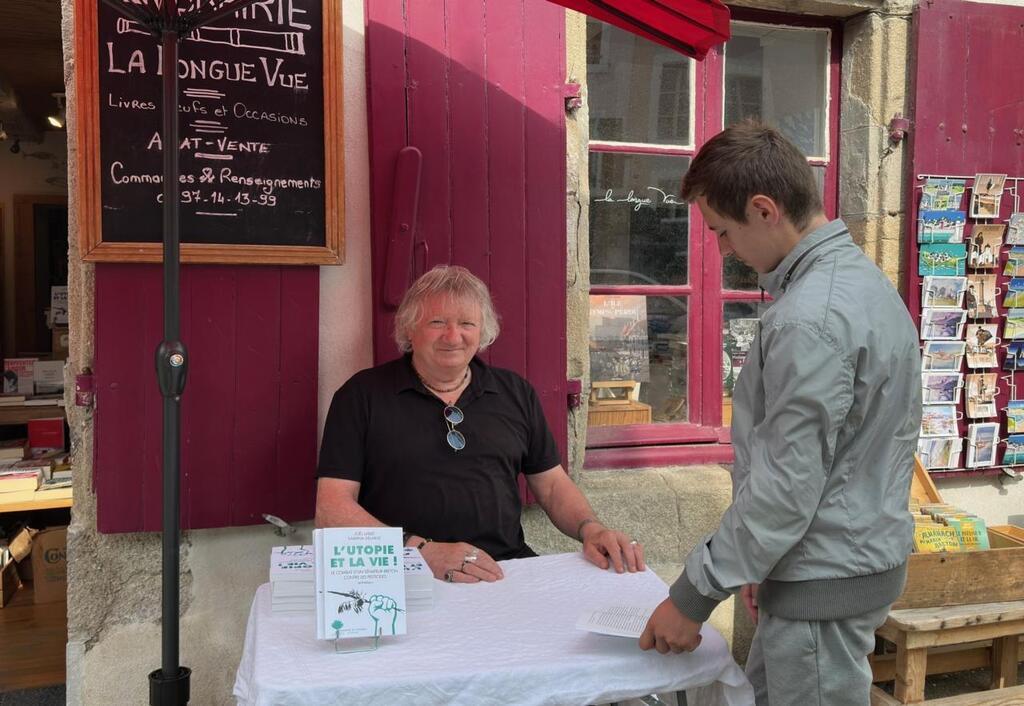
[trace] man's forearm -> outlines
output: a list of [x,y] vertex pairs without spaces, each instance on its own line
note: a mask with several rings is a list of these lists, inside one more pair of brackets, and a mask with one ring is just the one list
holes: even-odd
[[586,532],[587,526],[600,524],[597,520],[595,513],[584,495],[568,476],[562,472],[562,477],[553,483],[549,493],[544,497],[538,495],[538,501],[554,525],[567,536],[581,541],[581,534]]
[[315,526],[319,528],[326,527],[359,527],[386,526],[356,502],[346,502],[344,503],[332,503],[328,506],[317,504],[315,519]]

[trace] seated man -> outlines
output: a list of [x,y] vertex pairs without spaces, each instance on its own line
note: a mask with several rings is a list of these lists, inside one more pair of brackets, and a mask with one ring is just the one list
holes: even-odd
[[335,393],[326,422],[319,460],[316,526],[403,526],[406,545],[418,547],[437,579],[470,583],[499,580],[503,573],[495,561],[536,555],[524,542],[517,477],[522,472],[542,508],[560,531],[582,542],[585,558],[603,568],[634,571],[645,569],[641,545],[599,523],[588,502],[561,467],[557,447],[548,428],[537,395],[528,382],[511,371],[489,366],[474,356],[495,341],[499,328],[487,286],[465,268],[440,266],[421,276],[405,295],[395,318],[395,338],[404,357],[357,373]]

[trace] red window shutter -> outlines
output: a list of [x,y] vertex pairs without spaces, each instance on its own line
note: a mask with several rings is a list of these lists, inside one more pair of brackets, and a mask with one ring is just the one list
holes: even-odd
[[[305,520],[313,516],[316,462],[319,271],[314,267],[183,266],[181,273],[181,335],[189,351],[189,376],[182,402],[181,467],[181,528],[188,529],[244,525],[262,522],[261,513],[271,513],[289,520]],[[100,532],[152,531],[161,529],[162,399],[155,378],[154,352],[163,335],[161,266],[98,264],[96,268],[94,487],[97,495],[97,525]]]
[[512,369],[527,377],[539,392],[550,425],[565,460],[567,435],[566,389],[565,288],[566,262],[564,84],[564,10],[544,0],[449,0],[442,5],[405,0],[367,3],[367,31],[372,219],[374,354],[376,363],[398,356],[391,334],[394,308],[385,301],[389,236],[394,212],[408,213],[414,195],[404,175],[395,189],[399,151],[410,145],[423,153],[413,240],[401,253],[413,263],[400,263],[415,276],[438,264],[463,264],[490,285],[502,323],[502,334],[485,356],[492,364]]

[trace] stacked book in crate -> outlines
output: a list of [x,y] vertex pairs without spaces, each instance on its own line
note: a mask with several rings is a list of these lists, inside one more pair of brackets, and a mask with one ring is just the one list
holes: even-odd
[[403,558],[405,574],[406,606],[408,610],[413,610],[433,607],[433,584],[434,578],[429,566],[423,558],[419,550],[414,547],[405,547]]

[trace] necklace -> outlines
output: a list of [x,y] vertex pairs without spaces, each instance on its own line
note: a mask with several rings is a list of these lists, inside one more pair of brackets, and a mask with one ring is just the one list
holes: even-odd
[[458,389],[464,385],[469,377],[470,371],[469,367],[467,367],[465,373],[459,383],[449,388],[441,388],[430,385],[414,367],[414,370],[421,383],[429,390],[436,393],[444,394],[452,392]]

